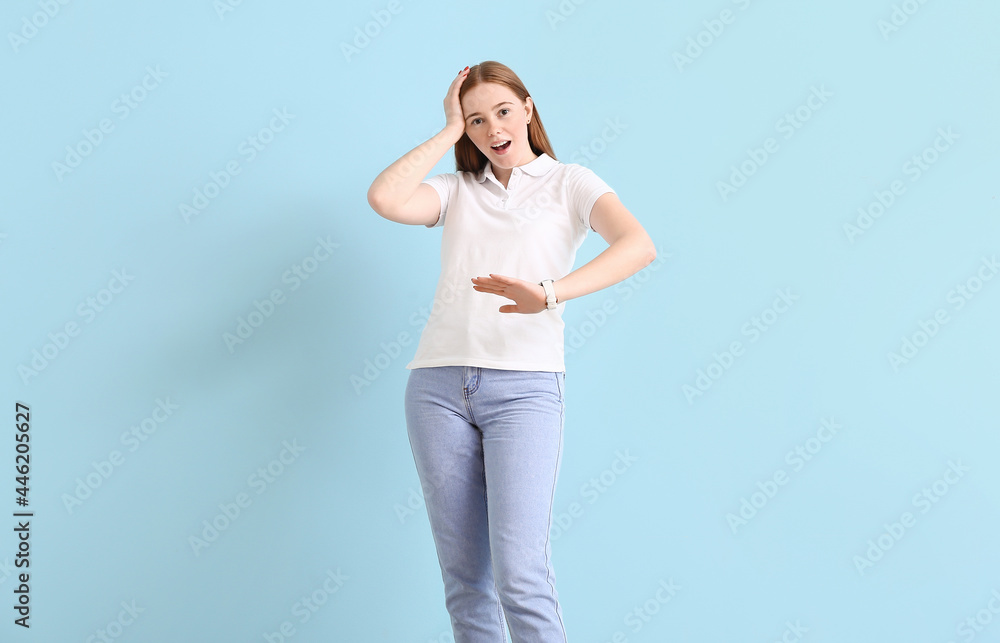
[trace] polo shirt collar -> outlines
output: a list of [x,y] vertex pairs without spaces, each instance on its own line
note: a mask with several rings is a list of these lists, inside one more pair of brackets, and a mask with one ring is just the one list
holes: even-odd
[[[538,177],[547,174],[550,169],[559,162],[544,152],[535,159],[526,164],[517,167],[522,171],[527,174]],[[483,171],[481,171],[477,179],[478,183],[482,183],[486,180],[487,176],[492,177],[496,182],[496,178],[493,173],[491,163],[488,161]]]

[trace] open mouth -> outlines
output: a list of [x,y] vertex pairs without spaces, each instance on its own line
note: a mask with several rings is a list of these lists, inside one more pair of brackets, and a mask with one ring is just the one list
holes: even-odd
[[509,149],[510,145],[511,145],[511,141],[507,141],[499,144],[491,145],[491,149],[492,149],[498,153],[502,153]]

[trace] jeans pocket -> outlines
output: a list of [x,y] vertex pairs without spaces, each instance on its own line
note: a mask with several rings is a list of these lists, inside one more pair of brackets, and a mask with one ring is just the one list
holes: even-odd
[[565,376],[565,372],[553,372],[556,382],[557,389],[560,402],[564,402],[564,392]]

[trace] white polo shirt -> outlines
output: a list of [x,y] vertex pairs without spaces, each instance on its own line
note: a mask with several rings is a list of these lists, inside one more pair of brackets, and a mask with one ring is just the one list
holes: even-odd
[[499,312],[500,306],[515,303],[504,296],[474,290],[472,277],[499,274],[537,283],[545,279],[557,280],[572,271],[576,253],[589,231],[592,206],[601,195],[614,191],[590,169],[577,164],[563,164],[544,153],[527,164],[513,168],[507,189],[496,178],[489,163],[481,173],[459,172],[432,176],[423,182],[432,186],[440,195],[441,209],[437,222],[426,227],[444,226],[441,247],[441,272],[429,318],[421,334],[416,353],[406,369],[451,365],[465,365],[499,369],[564,372],[563,301],[554,309],[532,314]]

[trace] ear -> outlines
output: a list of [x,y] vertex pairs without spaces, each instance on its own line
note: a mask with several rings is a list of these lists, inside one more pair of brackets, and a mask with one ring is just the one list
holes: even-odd
[[533,114],[533,102],[530,96],[527,96],[525,100],[526,120],[530,121]]

